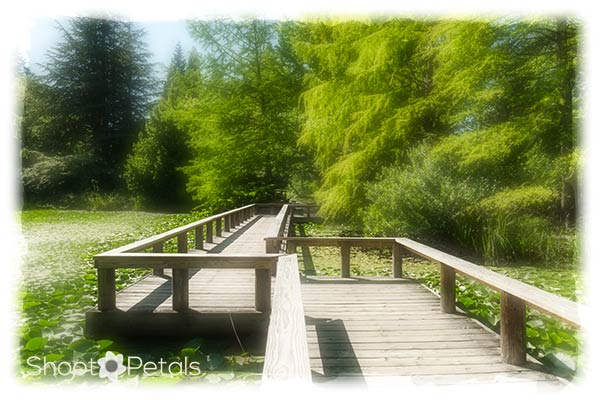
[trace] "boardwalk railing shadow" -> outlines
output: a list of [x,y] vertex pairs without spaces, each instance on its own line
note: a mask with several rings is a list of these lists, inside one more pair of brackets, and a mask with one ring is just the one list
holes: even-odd
[[[346,329],[343,321],[339,319],[317,318],[306,316],[305,318],[307,327],[314,326],[317,338],[319,351],[319,357],[321,361],[323,370],[323,375],[313,370],[313,379],[323,382],[339,379],[340,376],[348,375],[349,373],[353,375],[352,384],[366,384],[363,376],[361,368]],[[344,357],[345,365],[341,368],[332,362]],[[335,342],[331,342],[332,333],[334,333],[336,338]]]
[[256,217],[246,223],[234,232],[228,236],[222,241],[207,251],[207,253],[218,253],[222,252],[225,248],[229,246],[262,218],[262,216],[258,215]]

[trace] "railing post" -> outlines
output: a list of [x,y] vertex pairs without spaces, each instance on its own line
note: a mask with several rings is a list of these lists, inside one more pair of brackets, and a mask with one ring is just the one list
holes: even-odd
[[267,238],[266,240],[265,238],[265,252],[269,254],[275,253],[279,253],[280,247],[280,241],[276,239]]
[[204,248],[203,243],[204,243],[203,232],[203,226],[201,225],[195,228],[195,249],[201,250]]
[[255,269],[255,307],[256,311],[267,312],[271,311],[271,275],[269,269]]
[[[280,240],[267,238],[265,242],[265,252],[268,254],[276,254],[280,252],[281,245],[281,241]],[[271,273],[272,276],[276,276],[277,270],[277,265],[276,262],[272,268]]]
[[403,273],[402,268],[402,248],[400,244],[394,241],[392,249],[392,262],[393,278],[402,278]]
[[233,229],[237,227],[237,218],[236,213],[232,213],[234,214],[231,214],[231,228]]
[[349,278],[350,276],[350,248],[351,248],[349,243],[342,243],[341,246],[341,277],[344,278]]
[[187,232],[184,232],[177,235],[177,249],[178,253],[186,253],[188,252],[187,245],[188,245],[187,240]]
[[231,216],[230,215],[226,215],[224,218],[224,231],[226,232],[230,232],[231,228],[230,224],[231,220]]
[[116,309],[116,298],[115,275],[115,268],[97,268],[98,288],[98,311],[110,311]]
[[[163,253],[164,248],[163,243],[164,242],[158,242],[160,243],[155,243],[153,246],[153,253]],[[164,273],[164,268],[153,268],[153,274],[156,275],[163,275]]]
[[501,335],[501,358],[504,363],[516,365],[523,365],[526,360],[526,307],[524,302],[518,298],[502,291],[501,296],[501,319],[500,324]]
[[210,221],[206,223],[206,242],[209,243],[213,243],[213,225],[212,221]]
[[178,311],[184,311],[189,309],[189,291],[188,268],[173,268],[172,281],[172,302],[173,310]]
[[310,218],[310,206],[306,206],[306,211],[307,219]]
[[222,220],[221,218],[217,218],[216,221],[216,236],[220,237],[221,235],[222,237]]
[[456,280],[456,271],[452,268],[444,264],[440,264],[440,291],[441,311],[445,313],[455,313],[456,309],[456,298],[455,294]]

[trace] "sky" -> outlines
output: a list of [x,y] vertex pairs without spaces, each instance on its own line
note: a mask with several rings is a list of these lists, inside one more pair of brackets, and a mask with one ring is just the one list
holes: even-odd
[[[149,50],[152,54],[151,62],[158,63],[156,72],[160,75],[166,74],[166,69],[169,64],[177,43],[180,42],[186,55],[194,47],[198,47],[187,31],[185,20],[170,20],[168,21],[148,21],[134,22],[136,27],[143,28],[146,32],[145,40]],[[68,18],[53,19],[49,18],[35,19],[29,32],[29,40],[25,42],[20,52],[22,56],[33,72],[37,73],[41,72],[40,64],[46,63],[46,52],[61,40],[61,35],[55,24],[59,23],[68,28]]]

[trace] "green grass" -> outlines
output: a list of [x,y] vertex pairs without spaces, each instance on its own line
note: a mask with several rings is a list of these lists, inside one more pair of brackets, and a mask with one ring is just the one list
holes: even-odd
[[[581,357],[581,340],[576,330],[557,320],[533,310],[528,309],[527,324],[528,353],[543,362],[552,372],[567,378],[573,378],[580,367]],[[511,264],[498,266],[485,266],[491,270],[572,300],[577,301],[581,299],[582,273],[577,266],[569,265],[559,266]],[[457,302],[460,308],[489,327],[499,332],[500,295],[483,285],[457,275]],[[332,276],[340,274],[340,252],[339,248],[319,247],[310,247],[308,251],[299,247],[298,252],[300,257],[303,274]],[[363,250],[351,248],[351,274],[357,276],[391,276],[391,254],[389,250]],[[403,271],[406,276],[417,280],[439,294],[439,265],[418,258],[406,257],[403,260]],[[310,223],[296,226],[296,235],[301,236],[342,236],[353,233],[347,227],[331,225],[317,225]]]
[[[96,359],[102,357],[106,351],[140,357],[145,361],[182,361],[184,357],[200,363],[203,373],[197,378],[210,383],[234,380],[238,382],[255,382],[260,375],[262,358],[241,352],[239,346],[228,341],[206,341],[198,339],[190,341],[169,341],[134,343],[121,341],[115,338],[103,338],[99,340],[90,340],[83,337],[84,312],[96,305],[96,273],[91,259],[95,254],[184,224],[200,218],[201,214],[159,214],[139,212],[106,212],[43,210],[27,210],[19,214],[22,226],[22,232],[27,244],[27,251],[21,263],[21,288],[18,301],[19,309],[18,334],[19,346],[18,375],[25,380],[41,380],[31,376],[36,370],[27,365],[27,359],[32,356],[44,357],[57,362]],[[117,273],[117,287],[121,288],[148,274],[149,270],[120,269]],[[159,381],[177,381],[190,378],[143,377],[138,375],[136,379]],[[75,377],[75,382],[101,378],[83,375]],[[175,242],[170,240],[165,247],[165,251],[175,251]],[[44,379],[66,379],[52,377],[47,375]]]

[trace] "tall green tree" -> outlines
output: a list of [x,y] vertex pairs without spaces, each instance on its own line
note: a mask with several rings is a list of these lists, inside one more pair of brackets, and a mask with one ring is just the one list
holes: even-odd
[[[144,32],[128,22],[95,18],[74,18],[66,26],[56,23],[61,35],[61,41],[47,54],[48,62],[42,65],[44,73],[38,78],[31,78],[29,88],[35,92],[35,98],[27,95],[24,104],[24,113],[27,120],[40,119],[44,123],[24,124],[22,128],[25,149],[37,149],[60,164],[68,158],[84,156],[87,161],[79,164],[69,164],[64,172],[77,178],[78,185],[63,187],[61,191],[79,192],[95,188],[105,191],[118,189],[122,184],[121,175],[124,162],[137,132],[146,118],[153,89],[152,68],[143,38]],[[39,174],[44,171],[44,164],[35,163]],[[36,106],[41,102],[43,107]]]
[[194,155],[191,162],[184,170],[188,177],[188,190],[200,205],[215,208],[222,208],[255,201],[282,200],[285,196],[289,181],[299,160],[295,147],[300,122],[297,108],[298,96],[301,90],[303,69],[289,49],[289,24],[257,20],[237,22],[225,20],[190,23],[190,31],[203,47],[203,69],[205,77],[201,96],[194,102],[189,102],[180,110],[180,121],[190,133]]
[[577,149],[574,136],[577,114],[577,26],[574,21],[562,19],[419,20],[388,19],[371,21],[313,22],[304,24],[293,45],[308,68],[308,87],[302,96],[306,118],[300,142],[313,153],[320,178],[316,198],[322,204],[321,213],[328,219],[354,223],[373,233],[416,236],[426,240],[454,241],[495,258],[552,254],[546,250],[561,240],[560,222],[572,226],[575,213]]
[[312,22],[304,24],[295,36],[294,45],[296,51],[309,68],[307,75],[308,88],[302,95],[305,118],[300,143],[313,153],[320,176],[320,185],[315,196],[321,207],[321,213],[329,219],[360,224],[361,210],[367,205],[365,185],[376,178],[383,168],[400,160],[411,145],[439,133],[444,127],[436,105],[429,96],[432,86],[432,68],[430,56],[426,54],[427,34],[432,22],[391,19],[387,21]]
[[175,50],[168,72],[163,95],[152,111],[149,119],[139,136],[127,161],[124,172],[128,186],[139,207],[168,210],[183,210],[191,208],[191,199],[186,190],[187,178],[181,169],[190,162],[192,155],[188,132],[180,122],[179,114],[188,102],[197,100],[201,96],[203,79],[201,71],[201,61],[195,51],[191,53],[187,63],[179,44]]

